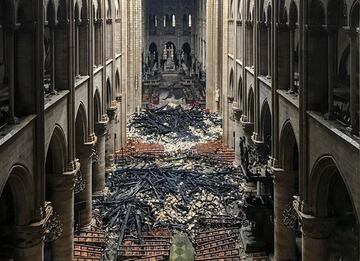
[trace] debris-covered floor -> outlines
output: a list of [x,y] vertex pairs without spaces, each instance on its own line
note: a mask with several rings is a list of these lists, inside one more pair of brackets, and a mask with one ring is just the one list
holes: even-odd
[[126,152],[118,156],[118,169],[107,180],[107,186],[103,196],[94,200],[94,212],[98,224],[107,235],[104,260],[210,260],[247,260],[241,249],[240,238],[240,228],[248,223],[244,213],[243,173],[239,169],[232,166],[233,152],[224,148],[218,140],[221,136],[221,121],[216,115],[208,114],[199,109],[166,106],[156,109],[148,109],[133,117],[129,125],[131,141]]

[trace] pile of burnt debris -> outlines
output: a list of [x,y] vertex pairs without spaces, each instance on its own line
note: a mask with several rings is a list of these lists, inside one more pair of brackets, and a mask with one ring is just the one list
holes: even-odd
[[165,151],[176,151],[180,147],[183,149],[188,149],[196,144],[196,142],[205,142],[220,139],[222,134],[221,119],[216,115],[211,113],[207,113],[203,110],[197,107],[185,108],[179,105],[174,107],[168,105],[154,109],[148,108],[133,116],[129,125],[129,130],[128,137],[137,139],[138,138],[150,143],[160,143],[165,145]]
[[[144,246],[150,234],[156,229],[163,231],[182,231],[188,234],[191,239],[195,238],[198,230],[210,225],[214,227],[232,226],[241,227],[246,220],[243,210],[245,200],[241,185],[243,178],[242,171],[229,165],[215,164],[211,159],[188,153],[175,156],[166,156],[160,158],[142,156],[128,158],[107,181],[108,192],[94,201],[95,212],[102,216],[103,226],[108,233],[113,233],[115,242],[110,248],[117,251],[107,251],[108,260],[132,260],[128,258],[135,256],[139,257],[155,255],[151,247],[147,251],[139,252],[139,246]],[[162,242],[165,247],[168,243]]]
[[156,109],[146,109],[132,117],[129,127],[129,144],[116,159],[119,167],[108,179],[103,196],[95,198],[93,203],[95,216],[101,218],[101,226],[108,238],[104,255],[106,260],[170,260],[174,234],[180,232],[188,236],[195,249],[195,260],[246,260],[248,253],[269,253],[271,249],[272,233],[271,229],[272,201],[271,193],[272,179],[268,169],[259,166],[266,166],[267,159],[252,146],[246,146],[243,137],[240,141],[241,159],[242,164],[238,167],[233,167],[234,152],[218,141],[222,134],[221,121],[217,116],[194,107],[187,109],[180,106],[166,106]]

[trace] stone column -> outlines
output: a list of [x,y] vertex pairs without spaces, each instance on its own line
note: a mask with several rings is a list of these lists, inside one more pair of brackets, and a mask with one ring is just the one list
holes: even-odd
[[277,32],[278,44],[276,48],[276,49],[280,50],[278,52],[277,60],[276,58],[278,66],[273,68],[278,71],[277,72],[277,82],[278,89],[290,90],[289,89],[291,85],[290,84],[291,79],[290,78],[291,74],[290,67],[290,50],[289,45],[290,39],[289,26],[285,24],[277,24]]
[[270,22],[267,26],[267,30],[268,44],[268,55],[267,53],[268,57],[267,74],[267,78],[271,78],[271,65],[272,59],[271,52],[272,48],[271,33],[271,24]]
[[355,31],[351,31],[350,33],[349,31],[350,43],[350,104],[351,130],[352,134],[357,135],[358,135],[359,131],[359,119],[357,115],[359,103],[358,92],[359,71],[358,73],[357,68],[358,56],[357,58],[358,48],[357,34]]
[[296,252],[296,239],[295,232],[284,225],[283,220],[283,216],[284,210],[286,210],[293,201],[294,189],[294,174],[286,172],[282,169],[273,168],[274,180],[274,257],[276,261],[284,261],[295,260]]
[[94,146],[96,141],[93,142],[89,142],[84,144],[80,146],[77,156],[79,158],[81,174],[85,184],[84,190],[79,193],[78,198],[79,203],[84,203],[84,207],[79,210],[79,229],[85,229],[91,226],[92,216],[92,161],[91,154],[92,156]]
[[98,157],[97,161],[93,165],[93,186],[92,186],[94,194],[98,194],[100,193],[104,190],[105,186],[105,149],[106,143],[107,125],[108,121],[104,120],[95,124],[95,133],[97,137],[97,142],[95,148]]
[[43,233],[42,222],[35,223],[25,226],[18,226],[11,232],[16,234],[16,238],[17,244],[15,248],[15,260],[28,261],[34,261],[43,260],[43,243],[42,239]]
[[290,41],[289,50],[289,54],[290,76],[290,90],[294,92],[297,90],[295,90],[294,81],[294,59],[295,41],[295,25],[291,27],[289,33],[290,31]]
[[124,101],[123,96],[124,95],[121,95],[117,97],[117,99],[119,107],[119,130],[118,129],[119,137],[118,136],[119,144],[119,149],[121,149],[126,146],[126,134],[127,128],[126,123],[126,106],[125,108],[126,102],[125,103],[126,99]]
[[228,93],[229,97],[227,98],[228,106],[228,125],[229,123],[228,130],[228,138],[226,144],[229,148],[234,148],[234,138],[233,134],[234,130],[234,121],[232,117],[232,113],[233,107],[234,97],[232,97],[233,93]]
[[334,30],[330,30],[329,28],[328,33],[328,111],[326,117],[329,119],[333,119],[334,113],[333,109],[334,107],[334,103],[333,99],[334,95],[334,83],[335,69],[336,71],[334,60],[336,52],[335,50],[336,36],[336,31]]
[[51,76],[50,91],[53,95],[55,92],[55,29],[53,25],[51,25],[50,28],[50,48],[51,72]]
[[242,131],[243,135],[241,136],[245,136],[247,145],[251,145],[253,144],[252,137],[254,129],[254,123],[248,122],[247,116],[243,115],[240,120],[241,125],[242,127]]
[[329,261],[329,240],[333,229],[335,225],[335,220],[328,218],[320,218],[300,213],[301,222],[302,226],[302,233],[303,237],[302,242],[302,257],[304,261],[310,261],[314,260],[319,261]]
[[68,261],[73,259],[73,245],[74,223],[74,175],[78,172],[80,167],[77,163],[74,171],[70,172],[63,173],[63,175],[48,175],[48,182],[50,183],[52,194],[52,202],[54,213],[59,215],[59,219],[63,226],[63,231],[59,239],[58,239],[52,243],[52,253],[54,261]]
[[107,109],[107,113],[109,120],[108,129],[108,133],[106,141],[105,159],[106,159],[105,163],[106,169],[106,173],[111,173],[113,172],[115,167],[114,167],[115,141],[115,136],[116,132],[115,128],[116,122],[116,118],[117,106],[116,102],[112,102],[112,106]]
[[235,120],[235,165],[238,166],[241,164],[241,160],[240,143],[240,137],[242,137],[243,136],[241,131],[241,117],[242,111],[241,109],[237,107],[233,107],[233,112]]
[[14,99],[15,97],[15,75],[14,54],[14,45],[15,47],[14,39],[15,29],[13,28],[6,28],[5,32],[6,34],[6,40],[5,44],[6,50],[6,58],[8,74],[9,87],[9,113],[10,121],[15,122],[15,107],[14,109],[15,103]]

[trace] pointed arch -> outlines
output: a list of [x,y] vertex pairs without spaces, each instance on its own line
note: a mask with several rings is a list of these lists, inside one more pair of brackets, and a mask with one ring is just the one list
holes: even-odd
[[85,20],[88,19],[89,15],[88,17],[88,7],[87,0],[82,0],[82,5],[80,13],[81,20]]
[[263,141],[266,142],[270,141],[272,135],[271,122],[271,112],[269,104],[267,100],[265,100],[261,108],[261,136]]
[[0,2],[0,12],[1,24],[7,26],[14,26],[16,23],[16,16],[15,5],[15,1],[11,0],[3,0],[1,1]]
[[249,91],[248,98],[248,120],[250,123],[254,123],[255,119],[255,99],[254,92],[252,86],[251,86]]
[[78,108],[75,120],[76,140],[76,145],[81,145],[85,143],[87,138],[86,133],[87,135],[87,115],[85,107],[83,103],[81,102]]
[[327,11],[327,21],[328,25],[332,25],[345,26],[347,23],[347,9],[346,4],[344,0],[330,0],[328,4]]
[[240,22],[242,19],[242,12],[243,14],[242,9],[242,0],[238,0],[237,7],[237,18]]
[[272,7],[270,2],[267,6],[266,11],[266,23],[269,24],[271,23],[272,19]]
[[80,21],[80,10],[78,2],[76,2],[74,8],[74,17],[75,21]]
[[96,7],[96,17],[97,19],[101,19],[102,17],[101,2],[100,0],[95,1],[97,2]]
[[100,95],[98,90],[96,90],[94,96],[94,123],[96,123],[100,121],[101,119],[101,108],[102,108]]
[[109,77],[106,82],[107,90],[107,106],[110,107],[111,107],[112,99],[113,101],[112,96],[112,85]]
[[285,1],[283,0],[281,0],[279,6],[278,5],[279,11],[278,19],[280,23],[284,23],[283,24],[288,22],[288,17],[287,10],[285,5]]
[[[13,212],[12,219],[13,225],[20,226],[28,224],[31,220],[32,209],[33,207],[34,201],[33,197],[34,193],[33,188],[33,180],[30,172],[25,166],[16,164],[11,169],[6,184],[1,188],[0,193],[0,202],[5,193],[2,192],[8,192],[12,201],[11,206]],[[0,221],[2,215],[1,210],[0,215]]]
[[14,260],[18,256],[20,241],[22,233],[12,228],[19,226],[27,226],[32,220],[32,215],[34,212],[34,188],[33,179],[29,170],[23,165],[16,164],[10,169],[8,178],[4,184],[0,184],[0,222],[3,229],[0,229],[0,247],[1,257],[7,260]]
[[55,125],[51,138],[46,151],[46,175],[61,175],[65,170],[67,162],[67,145],[65,134],[61,126],[59,125]]
[[243,80],[241,76],[240,76],[238,81],[238,85],[237,96],[236,98],[239,108],[241,108],[243,104]]
[[262,1],[259,1],[259,21],[264,22],[266,19],[266,15],[264,5],[264,0],[260,0]]
[[115,85],[116,93],[118,97],[122,95],[121,84],[120,79],[120,75],[119,70],[116,70],[115,79]]
[[60,0],[59,3],[57,11],[57,20],[60,21],[66,21],[67,19],[67,8],[66,1],[64,0]]
[[310,24],[315,25],[321,25],[325,24],[325,10],[323,5],[321,1],[317,0],[312,0],[310,7]]
[[359,12],[360,12],[359,8],[360,4],[358,0],[357,1],[356,0],[351,8],[350,13],[350,19],[349,24],[351,27],[358,28],[359,26]]
[[297,170],[298,168],[298,164],[299,148],[297,139],[295,133],[294,129],[290,120],[287,120],[284,124],[280,133],[280,139],[279,158],[279,162],[281,167],[286,170]]
[[310,175],[313,192],[309,194],[312,196],[312,202],[314,209],[314,214],[318,216],[327,216],[328,212],[326,201],[327,201],[329,194],[329,190],[331,179],[336,173],[338,170],[338,165],[333,157],[329,155],[324,155],[318,159],[315,163]]
[[229,78],[229,82],[228,97],[234,97],[234,72],[233,68],[231,68]]
[[229,12],[229,16],[232,20],[234,17],[234,0],[231,0],[229,8],[230,8]]
[[112,17],[112,2],[111,0],[107,0],[106,3],[106,17],[107,19],[111,19]]
[[119,0],[114,0],[115,12],[116,19],[117,18],[121,17],[120,16],[120,4]]
[[[351,193],[351,186],[341,172],[334,157],[330,155],[323,155],[316,161],[310,175],[310,189],[309,193],[310,197],[310,206],[312,207],[314,215],[321,218],[330,218],[335,221],[332,230],[332,235],[334,239],[330,243],[328,257],[339,256],[344,256],[348,260],[359,260],[359,214],[354,203],[356,201],[355,197],[357,196]],[[349,233],[348,240],[337,239],[338,235],[342,235],[345,233]]]
[[149,51],[150,53],[154,53],[158,51],[156,50],[158,49],[156,44],[153,42],[152,42],[149,47]]
[[289,20],[290,26],[294,28],[298,22],[298,9],[295,2],[293,1],[291,1],[289,11]]
[[53,26],[55,25],[56,17],[56,12],[55,7],[54,0],[49,0],[46,7],[46,14],[45,18],[48,23]]
[[16,13],[16,23],[20,23],[20,24],[31,18],[29,17],[27,17],[26,8],[24,5],[24,4],[23,0],[19,1],[19,2],[17,6]]
[[251,7],[251,2],[252,1],[248,0],[246,4],[246,19],[247,21],[251,21],[251,12],[250,5]]

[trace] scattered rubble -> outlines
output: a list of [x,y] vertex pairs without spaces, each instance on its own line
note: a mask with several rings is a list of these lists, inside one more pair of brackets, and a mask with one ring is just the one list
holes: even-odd
[[206,113],[201,109],[193,107],[187,109],[180,106],[171,107],[170,104],[156,109],[147,108],[138,114],[132,116],[129,126],[128,138],[133,138],[141,140],[148,143],[156,143],[164,145],[167,152],[173,152],[181,149],[182,151],[190,149],[199,143],[203,143],[220,139],[222,135],[221,119],[214,114]]
[[[245,166],[233,167],[234,151],[225,147],[219,140],[222,134],[221,120],[215,115],[206,113],[195,107],[188,108],[167,105],[156,109],[146,109],[133,116],[129,125],[129,144],[116,156],[117,170],[107,178],[107,185],[102,197],[97,197],[93,203],[95,216],[101,217],[101,224],[107,235],[107,241],[104,260],[169,260],[172,247],[171,239],[174,234],[180,232],[188,236],[195,247],[195,260],[247,260],[247,249],[252,248],[251,244],[243,246],[244,230],[250,236],[261,234],[263,228],[254,224],[259,221],[254,213],[257,205],[266,210],[264,197],[247,194],[244,190],[244,182],[270,182],[266,168],[264,176],[253,172],[255,168],[252,162],[266,161],[257,157],[252,148],[245,146],[241,139],[242,160]],[[85,249],[83,255],[86,256],[89,251]],[[98,252],[94,251],[94,261]],[[260,199],[259,203],[254,199]]]
[[209,219],[225,220],[234,224],[241,224],[245,218],[241,210],[243,194],[240,184],[243,178],[239,169],[226,165],[214,164],[210,159],[188,153],[175,156],[169,156],[158,159],[151,157],[133,157],[117,170],[107,181],[108,193],[94,201],[95,211],[103,217],[103,226],[107,231],[117,233],[119,240],[119,249],[123,244],[123,240],[129,237],[141,242],[144,234],[156,228],[167,229],[171,231],[179,230],[187,233],[194,239],[197,230]]

